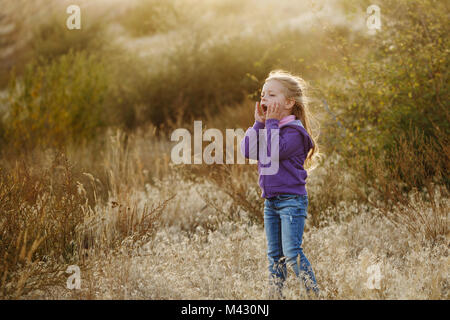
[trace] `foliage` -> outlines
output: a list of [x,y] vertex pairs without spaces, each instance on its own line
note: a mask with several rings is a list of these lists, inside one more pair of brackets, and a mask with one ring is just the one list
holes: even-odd
[[[26,281],[31,277],[36,276],[38,272],[49,272],[53,270],[55,261],[61,261],[67,263],[77,261],[79,254],[76,238],[76,226],[84,220],[85,197],[78,193],[77,178],[66,158],[62,157],[55,157],[50,167],[34,173],[25,161],[16,162],[16,166],[11,172],[6,172],[0,168],[0,254],[2,258],[0,269],[2,291],[0,295],[13,295],[18,296],[29,289]],[[15,273],[23,268],[28,268],[31,273]],[[48,263],[48,267],[36,268],[38,263]]]
[[107,85],[107,76],[105,72],[105,67],[96,55],[83,52],[71,52],[48,64],[36,63],[29,64],[21,82],[13,76],[9,86],[8,112],[5,122],[5,139],[18,150],[24,150],[31,149],[36,146],[45,146],[59,147],[71,142],[77,142],[95,137],[99,129],[107,123],[106,111],[103,104],[105,97]]
[[104,45],[106,35],[105,30],[105,21],[102,19],[96,19],[87,15],[82,14],[82,22],[81,29],[77,29],[71,30],[67,28],[66,23],[67,16],[59,14],[55,12],[46,19],[44,23],[39,24],[37,28],[33,29],[33,33],[29,43],[31,51],[30,55],[33,57],[42,57],[49,60],[55,59],[70,52],[90,51],[94,52],[100,50]]
[[[372,0],[341,0],[332,5],[314,1],[311,11],[297,19],[299,3],[270,0],[257,7],[237,0],[202,3],[189,7],[190,1],[162,1],[147,0],[117,4],[117,11],[110,6],[89,6],[99,19],[83,16],[82,30],[66,30],[64,17],[51,13],[18,23],[28,14],[19,12],[14,19],[15,28],[8,27],[10,19],[0,15],[0,32],[6,36],[2,43],[15,48],[0,50],[7,58],[1,67],[3,71],[14,65],[18,73],[2,74],[0,83],[9,78],[9,86],[0,96],[0,296],[20,299],[32,289],[52,286],[56,293],[36,292],[36,297],[117,298],[262,298],[267,291],[265,244],[263,227],[263,204],[255,165],[173,165],[170,158],[171,144],[165,134],[200,119],[207,128],[248,128],[253,122],[254,102],[270,69],[284,68],[305,78],[311,86],[312,112],[321,119],[320,146],[328,156],[315,171],[308,171],[308,219],[302,244],[327,298],[368,299],[405,298],[448,299],[448,188],[449,184],[448,47],[447,3],[435,0],[379,0],[383,28],[374,35],[366,34],[364,15]],[[83,266],[83,289],[77,292],[65,290],[64,271],[69,263]],[[380,289],[367,289],[368,267],[380,262],[383,275]],[[287,282],[286,298],[303,298],[296,281]],[[309,20],[329,8],[343,8],[321,20]],[[68,156],[47,157],[54,148],[69,150]],[[38,3],[27,6],[29,12],[41,7]],[[316,23],[311,29],[304,28],[306,20]],[[13,12],[20,4],[11,1]],[[19,42],[29,34],[29,41]],[[170,269],[171,275],[159,272]]]
[[[345,158],[350,160],[355,153],[366,153],[371,146],[377,158],[384,149],[388,154],[385,160],[395,159],[395,152],[401,135],[412,135],[412,130],[417,129],[433,141],[445,139],[449,134],[448,94],[449,90],[448,85],[448,27],[444,2],[430,0],[424,1],[385,1],[381,2],[383,26],[374,36],[350,39],[335,37],[330,32],[330,41],[337,41],[336,50],[341,53],[342,60],[327,65],[334,72],[335,78],[327,84],[329,102],[339,114],[337,118],[345,129],[336,128],[336,137],[345,136],[337,141]],[[436,175],[438,171],[443,171],[442,181],[448,184],[448,175],[444,169],[449,158],[443,157],[433,157],[433,162],[426,163],[427,169],[423,177]],[[351,55],[352,48],[362,46],[366,47],[364,55]],[[434,144],[436,153],[442,153],[442,145]],[[419,152],[420,145],[415,145],[414,148]],[[418,186],[424,183],[419,179]],[[395,167],[395,163],[390,164]]]

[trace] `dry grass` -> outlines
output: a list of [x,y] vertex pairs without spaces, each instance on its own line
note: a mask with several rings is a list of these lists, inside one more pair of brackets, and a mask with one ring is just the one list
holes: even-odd
[[[338,2],[324,6],[324,10],[315,10],[311,3],[273,0],[231,1],[204,1],[198,5],[190,0],[179,0],[183,14],[159,31],[156,25],[142,30],[137,18],[143,12],[131,9],[139,0],[125,2],[117,0],[79,1],[87,21],[98,21],[89,32],[67,34],[64,25],[42,17],[48,12],[63,12],[71,1],[9,1],[0,17],[1,70],[8,71],[15,65],[21,74],[27,61],[38,52],[49,57],[60,54],[73,47],[97,51],[94,39],[102,38],[104,43],[119,44],[131,51],[118,61],[106,49],[104,58],[122,66],[114,71],[112,90],[105,110],[128,123],[127,128],[139,128],[126,133],[111,126],[92,142],[81,141],[75,146],[65,145],[62,151],[21,148],[2,149],[0,161],[0,299],[269,299],[266,245],[263,224],[263,201],[259,187],[256,165],[200,165],[174,166],[170,159],[172,143],[166,133],[181,127],[193,129],[194,113],[206,128],[240,128],[245,131],[253,122],[253,103],[250,98],[273,64],[298,71],[307,78],[328,77],[314,62],[322,56],[329,57],[325,47],[288,45],[286,51],[278,45],[266,52],[274,37],[297,44],[319,39],[321,33],[312,32],[319,20],[328,20],[330,26],[354,25],[349,29],[366,29],[362,14],[352,19],[341,11]],[[449,144],[444,128],[436,128],[437,139],[427,140],[415,132],[397,139],[396,149],[382,156],[370,153],[342,156],[330,153],[317,169],[308,173],[309,209],[304,238],[304,250],[314,269],[324,299],[449,299],[449,205],[448,182]],[[291,272],[284,291],[286,299],[309,299]],[[81,290],[66,289],[67,266],[80,265],[82,281]],[[370,289],[370,268],[375,265],[381,269],[379,288]],[[336,139],[329,134],[323,143],[325,150],[333,150]],[[18,137],[40,138],[24,127]],[[162,126],[144,125],[149,119],[165,121]],[[60,94],[68,85],[49,85]],[[57,111],[67,110],[49,95]],[[0,87],[8,82],[7,72],[0,77]],[[212,103],[217,104],[219,115],[213,117]],[[37,35],[47,36],[39,40],[30,29],[42,30]],[[146,1],[148,13],[153,10],[152,1]],[[84,61],[79,63],[85,70],[92,71]],[[92,98],[86,105],[97,110]],[[0,139],[6,126],[0,122]],[[1,117],[7,104],[0,104]],[[69,99],[70,105],[80,106],[75,100]],[[67,73],[58,69],[57,78]],[[68,15],[56,15],[63,22]],[[277,32],[290,30],[286,37]],[[179,30],[171,30],[176,20]],[[57,120],[63,132],[67,127]],[[339,88],[346,100],[350,96]],[[36,146],[30,139],[28,146]]]
[[[91,144],[65,148],[66,155],[50,150],[31,152],[19,162],[6,157],[1,160],[0,205],[1,294],[3,298],[74,299],[268,299],[269,295],[265,236],[262,223],[263,201],[260,197],[256,165],[173,165],[170,160],[171,144],[167,136],[157,136],[155,127],[150,126],[134,133],[127,133],[114,129],[108,130],[104,137]],[[304,250],[312,264],[324,299],[449,299],[448,258],[449,235],[448,231],[449,191],[428,174],[426,164],[439,156],[419,137],[408,140],[401,140],[397,152],[405,161],[394,167],[390,161],[378,161],[371,153],[354,158],[353,171],[345,168],[343,158],[329,155],[319,168],[309,173],[308,191],[310,199],[309,214],[304,236]],[[82,272],[82,289],[71,291],[65,287],[68,275],[64,272],[70,264],[80,265]],[[284,292],[287,299],[309,299],[291,273]],[[382,275],[379,289],[369,289],[370,268],[373,264],[379,266]],[[221,120],[233,124],[237,113],[244,119],[250,112],[240,105],[235,113],[226,108]],[[399,173],[405,174],[414,163],[411,179],[401,183]],[[423,143],[425,149],[416,154],[411,151],[413,142]],[[176,123],[168,123],[169,127],[190,127],[179,118]],[[440,159],[434,169],[434,173],[445,171]],[[414,189],[419,177],[423,183],[420,190]],[[206,120],[205,124],[219,123],[216,118]]]
[[85,204],[85,198],[77,192],[76,174],[73,170],[65,157],[57,156],[53,159],[50,167],[45,167],[40,170],[31,167],[23,160],[15,162],[14,168],[10,171],[1,170],[0,191],[0,232],[1,236],[0,245],[0,252],[2,259],[0,266],[2,296],[18,297],[32,287],[26,283],[41,272],[53,272],[57,267],[56,262],[69,263],[73,261],[78,254],[75,242],[76,227],[83,219],[83,208]]
[[[216,231],[208,231],[200,227],[193,233],[184,232],[177,227],[167,227],[159,230],[153,241],[135,250],[93,258],[91,268],[83,273],[83,285],[81,290],[73,292],[60,287],[47,295],[31,295],[26,298],[76,299],[268,299],[266,248],[264,232],[260,226],[225,221]],[[448,258],[448,245],[444,243],[433,246],[425,241],[410,234],[406,228],[396,227],[387,219],[372,213],[358,215],[348,222],[338,224],[332,222],[327,227],[310,229],[304,236],[304,250],[313,265],[322,293],[324,299],[449,299]],[[286,299],[308,299],[303,289],[290,273],[284,292]],[[368,268],[374,264],[380,265],[381,276],[380,289],[369,289],[367,285],[370,275]],[[341,207],[342,210],[359,211],[351,205]]]
[[[123,144],[124,134],[120,133],[110,136],[111,140],[104,152],[103,168],[106,172],[106,180],[104,184],[92,174],[74,166],[64,153],[50,149],[44,152],[37,150],[17,160],[6,158],[2,159],[0,187],[0,254],[2,258],[0,266],[1,296],[8,298],[17,298],[33,289],[42,288],[63,281],[64,271],[69,264],[77,264],[81,267],[86,267],[91,256],[124,247],[126,243],[137,243],[148,241],[154,236],[161,213],[174,194],[168,192],[157,199],[153,198],[151,202],[141,196],[139,188],[144,186],[139,158],[134,158]],[[107,201],[98,196],[98,188],[108,191]],[[88,148],[80,154],[91,152]]]
[[[119,131],[111,132],[105,150],[101,152],[102,166],[107,173],[108,197],[106,201],[94,195],[94,202],[89,206],[88,193],[94,193],[102,183],[90,173],[80,172],[69,165],[62,171],[75,175],[79,180],[73,179],[73,195],[78,194],[80,200],[73,205],[78,210],[80,219],[72,222],[74,253],[65,261],[47,252],[39,230],[45,230],[45,223],[62,224],[65,219],[43,219],[44,225],[36,224],[40,216],[27,215],[21,224],[30,228],[25,239],[26,227],[19,228],[17,224],[2,220],[2,235],[7,228],[18,228],[10,242],[20,244],[14,247],[4,247],[2,254],[15,259],[9,265],[15,268],[2,271],[3,282],[2,289],[4,298],[71,299],[269,299],[265,234],[262,224],[253,218],[262,204],[255,174],[256,167],[248,165],[215,167],[197,166],[198,171],[169,164],[162,178],[147,179],[143,173],[147,167],[145,159],[152,160],[157,156],[146,152],[149,143],[154,149],[158,144],[155,137],[144,139],[148,132],[127,136]],[[448,264],[448,236],[430,241],[427,229],[412,230],[407,223],[398,224],[383,211],[385,207],[353,199],[347,194],[339,195],[338,191],[329,192],[330,199],[325,198],[324,183],[339,164],[339,159],[328,158],[321,168],[311,173],[310,195],[313,201],[325,201],[326,205],[315,204],[316,208],[326,208],[317,219],[316,212],[310,212],[304,237],[304,250],[312,264],[324,299],[449,299]],[[429,199],[418,196],[418,190],[409,193],[408,216],[417,218],[426,213],[432,215],[436,208],[440,212],[449,212],[450,199],[437,188],[433,192],[436,207],[431,206]],[[33,203],[36,209],[40,204],[29,191],[10,193],[8,188],[17,185],[30,188],[34,185],[23,174],[14,180],[2,179],[0,195],[18,194],[19,198],[2,201],[2,212],[6,212],[4,203],[16,204],[17,208],[9,211],[12,217],[25,217],[12,214],[26,201]],[[65,286],[68,275],[63,273],[69,264],[78,264],[81,268],[82,286],[80,290],[68,290]],[[284,292],[286,299],[309,299],[291,273]],[[380,289],[369,289],[370,268],[373,264],[381,267]],[[65,243],[58,237],[65,226],[54,229],[54,241],[46,247],[56,250]],[[31,166],[38,178],[45,166],[43,160]],[[389,211],[391,215],[402,216],[407,207],[398,206]],[[16,264],[21,258],[31,262],[24,265]],[[66,207],[53,203],[48,209]],[[428,225],[434,225],[437,221],[429,220]]]
[[412,234],[420,234],[430,241],[437,242],[449,236],[449,212],[444,202],[449,198],[448,186],[448,164],[450,160],[448,136],[438,134],[436,139],[426,138],[418,130],[413,130],[409,134],[398,137],[398,142],[394,150],[387,155],[375,156],[371,150],[365,155],[356,155],[350,165],[360,175],[355,175],[355,184],[351,189],[363,200],[379,210],[397,226],[406,226]]

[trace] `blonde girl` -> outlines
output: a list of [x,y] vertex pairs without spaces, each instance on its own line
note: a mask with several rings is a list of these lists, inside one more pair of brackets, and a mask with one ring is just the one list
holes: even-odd
[[[286,266],[291,267],[297,276],[301,278],[306,287],[308,293],[312,291],[318,294],[319,290],[313,270],[302,249],[302,236],[307,216],[308,198],[306,187],[307,172],[304,165],[312,166],[319,152],[318,146],[312,135],[311,126],[311,116],[308,109],[308,102],[305,92],[306,85],[304,79],[281,70],[271,71],[266,79],[261,92],[261,101],[255,104],[255,124],[248,129],[241,145],[241,149],[246,158],[259,160],[259,148],[267,146],[268,150],[266,154],[270,157],[271,130],[278,130],[278,171],[274,174],[263,174],[261,169],[273,165],[264,161],[258,161],[259,182],[264,199],[264,224],[267,242],[270,279],[271,283],[275,283],[280,295],[287,272]],[[265,141],[260,141],[259,130],[266,128]],[[255,130],[257,139],[250,139],[256,135],[251,130]]]

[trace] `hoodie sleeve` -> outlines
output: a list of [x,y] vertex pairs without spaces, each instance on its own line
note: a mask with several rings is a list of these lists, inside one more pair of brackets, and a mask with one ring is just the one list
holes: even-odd
[[[290,127],[286,127],[283,132],[283,135],[278,134],[279,140],[279,159],[282,160],[286,159],[294,155],[301,153],[307,154],[312,147],[312,142],[309,136],[301,133],[300,131],[294,128]],[[275,119],[266,119],[267,139],[267,144],[268,152],[267,154],[271,155],[271,143],[268,142],[272,140],[272,134],[271,129],[279,129],[279,120]]]
[[[258,148],[259,142],[258,144],[259,134],[259,129],[263,129],[265,125],[261,122],[255,120],[255,122],[253,126],[248,128],[242,141],[241,142],[241,152],[244,156],[245,158],[249,159],[258,160],[258,156],[259,152]],[[256,139],[254,138],[250,138],[252,137],[256,137]]]

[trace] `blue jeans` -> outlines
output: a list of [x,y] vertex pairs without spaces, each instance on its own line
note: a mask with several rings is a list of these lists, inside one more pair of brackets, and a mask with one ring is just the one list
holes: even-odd
[[264,203],[264,223],[267,241],[268,249],[269,270],[271,283],[275,282],[280,293],[287,274],[286,265],[292,268],[298,278],[300,276],[304,283],[308,294],[311,289],[318,295],[318,288],[315,276],[309,261],[304,254],[301,246],[305,222],[307,215],[308,197],[305,195],[283,194],[271,198],[267,198]]

